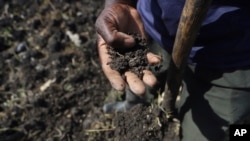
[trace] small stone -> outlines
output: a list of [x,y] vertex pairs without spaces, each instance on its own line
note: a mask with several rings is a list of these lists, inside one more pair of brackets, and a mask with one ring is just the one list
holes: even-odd
[[26,51],[27,47],[27,45],[25,41],[24,41],[20,43],[16,46],[15,51],[16,53],[20,53]]

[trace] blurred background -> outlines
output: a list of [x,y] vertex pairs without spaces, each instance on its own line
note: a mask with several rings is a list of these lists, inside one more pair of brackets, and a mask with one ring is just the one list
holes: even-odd
[[113,122],[110,116],[103,114],[101,108],[111,88],[100,67],[96,47],[94,23],[103,5],[103,0],[0,0],[0,141],[99,141],[112,140],[114,128],[113,127]]

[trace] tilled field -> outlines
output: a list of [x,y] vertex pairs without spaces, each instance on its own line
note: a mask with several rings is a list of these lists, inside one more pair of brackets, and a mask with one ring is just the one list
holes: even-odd
[[113,115],[104,114],[102,111],[103,104],[118,92],[112,90],[99,65],[98,55],[96,49],[96,44],[94,24],[97,16],[102,8],[103,0],[0,0],[0,110],[0,141],[109,141],[117,140],[122,141],[151,141],[163,140],[165,133],[164,123],[159,116],[159,110],[157,106],[144,107],[140,105],[137,106],[127,113],[117,113]]

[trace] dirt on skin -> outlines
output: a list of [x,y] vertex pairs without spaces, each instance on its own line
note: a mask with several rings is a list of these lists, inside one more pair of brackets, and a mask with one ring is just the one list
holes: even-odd
[[96,48],[96,42],[94,24],[97,17],[103,7],[103,1],[97,0],[0,0],[0,110],[0,141],[89,141],[138,140],[164,140],[168,126],[159,114],[159,109],[156,105],[147,107],[139,105],[124,113],[104,114],[102,108],[108,96],[112,95],[116,92],[111,91],[111,87],[101,69]]

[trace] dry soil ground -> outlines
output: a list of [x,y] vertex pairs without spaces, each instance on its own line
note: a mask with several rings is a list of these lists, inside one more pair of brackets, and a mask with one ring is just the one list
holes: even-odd
[[164,126],[165,122],[160,119],[158,106],[154,106],[146,107],[139,105],[127,113],[105,114],[102,111],[102,107],[109,95],[114,95],[116,91],[111,91],[111,87],[104,75],[99,65],[98,55],[96,51],[94,22],[102,7],[103,0],[0,0],[0,141],[111,141],[115,140],[126,141],[158,141],[162,140],[166,134],[165,129],[169,126]]

